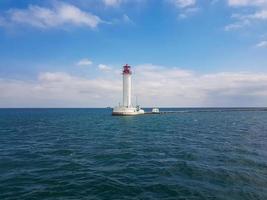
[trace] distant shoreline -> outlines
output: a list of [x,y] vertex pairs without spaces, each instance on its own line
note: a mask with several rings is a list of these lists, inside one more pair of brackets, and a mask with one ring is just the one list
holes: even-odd
[[[161,114],[165,114],[186,113],[204,113],[213,112],[211,113],[218,112],[267,112],[267,107],[183,107],[177,108],[179,107],[174,108],[168,107],[170,108],[164,107],[159,107],[160,112],[158,113]],[[59,110],[96,110],[103,111],[107,110],[111,112],[113,108],[107,107],[105,108],[0,108],[0,111],[8,110],[27,111],[34,111]],[[143,108],[145,112],[145,114],[152,114],[152,108]]]
[[[59,107],[11,107],[3,108],[5,107],[0,107],[0,109],[112,109],[112,107],[61,107],[63,108]],[[157,108],[164,109],[267,109],[267,107],[159,107]],[[144,107],[144,109],[151,109],[154,107]]]

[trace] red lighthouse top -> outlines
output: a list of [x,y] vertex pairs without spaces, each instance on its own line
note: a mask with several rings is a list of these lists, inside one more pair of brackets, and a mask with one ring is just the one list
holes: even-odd
[[124,67],[123,65],[123,74],[132,74],[131,67],[131,65],[130,67],[127,63]]

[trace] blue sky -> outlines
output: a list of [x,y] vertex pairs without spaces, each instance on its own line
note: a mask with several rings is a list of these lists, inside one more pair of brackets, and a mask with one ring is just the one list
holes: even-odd
[[[144,106],[266,106],[267,66],[267,0],[125,0],[27,0],[23,1],[9,0],[1,0],[0,8],[0,90],[2,97],[0,101],[0,107],[91,107],[112,106],[121,100],[121,84],[120,69],[123,64],[128,63],[132,65],[136,71],[134,78],[135,92]],[[66,93],[66,87],[71,89]]]

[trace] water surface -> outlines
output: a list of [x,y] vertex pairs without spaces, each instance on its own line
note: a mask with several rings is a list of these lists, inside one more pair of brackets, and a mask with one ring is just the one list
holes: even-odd
[[267,112],[259,110],[249,111],[228,111],[224,109],[210,109],[200,113],[201,109],[178,109],[184,112],[160,115],[149,115],[129,117],[112,117],[110,109],[0,109],[0,200],[23,199],[138,199],[233,199],[267,199]]

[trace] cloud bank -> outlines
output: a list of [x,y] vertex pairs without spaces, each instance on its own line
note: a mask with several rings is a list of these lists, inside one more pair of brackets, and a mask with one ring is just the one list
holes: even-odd
[[[140,65],[134,68],[133,83],[133,99],[138,95],[138,102],[143,106],[160,106],[171,107],[175,106],[179,107],[194,106],[266,106],[267,98],[267,74],[261,73],[250,73],[240,72],[232,73],[228,72],[220,73],[199,74],[194,72],[177,68],[169,68],[147,64],[148,65]],[[121,74],[116,70],[109,68],[108,75],[92,78],[91,79],[62,72],[46,72],[39,75],[36,80],[28,81],[20,80],[0,79],[0,107],[101,107],[117,105],[121,100],[121,91],[122,87]],[[106,70],[106,68],[101,65],[100,69]]]

